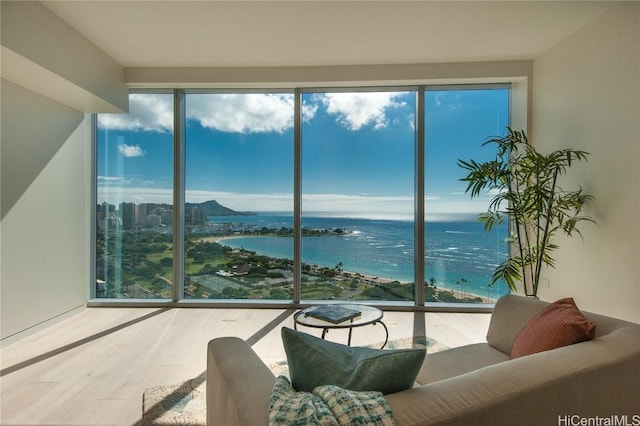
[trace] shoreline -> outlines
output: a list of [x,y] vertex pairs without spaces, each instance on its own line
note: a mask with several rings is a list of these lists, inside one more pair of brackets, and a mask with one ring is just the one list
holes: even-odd
[[[397,281],[404,284],[410,284],[407,282],[403,282],[399,280],[371,275],[360,272],[356,272],[343,270],[339,274],[340,277],[344,279],[361,279],[370,283],[379,285],[382,284],[388,284]],[[454,296],[459,297],[477,298],[481,299],[483,303],[491,304],[496,302],[498,298],[492,298],[480,295],[472,292],[462,291],[458,289],[445,286],[437,286],[436,293],[443,291],[451,292]],[[200,241],[212,242],[222,244],[224,240],[251,237],[260,237],[260,235],[231,235],[227,236],[212,236],[200,238]]]
[[200,238],[198,241],[203,241],[208,242],[219,243],[224,240],[229,239],[233,239],[249,237],[258,237],[260,236],[248,235],[234,235],[230,236],[212,236]]

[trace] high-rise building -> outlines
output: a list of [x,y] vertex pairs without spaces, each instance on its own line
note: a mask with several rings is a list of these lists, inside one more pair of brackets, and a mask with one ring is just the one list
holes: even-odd
[[151,214],[147,216],[147,221],[146,223],[148,227],[153,227],[151,228],[159,227],[161,224],[161,216],[154,213]]
[[135,205],[135,222],[134,222],[136,226],[146,226],[147,224],[147,204],[143,203]]
[[119,206],[119,215],[122,221],[123,229],[130,229],[134,227],[135,223],[135,210],[136,204],[129,202],[122,202]]

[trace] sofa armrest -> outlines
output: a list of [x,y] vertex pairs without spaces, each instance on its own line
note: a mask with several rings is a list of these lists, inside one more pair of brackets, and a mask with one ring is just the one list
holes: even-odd
[[640,392],[640,327],[630,327],[617,330],[598,339],[523,357],[483,368],[466,374],[393,394],[387,395],[397,426],[423,426],[430,425],[449,426],[467,424],[489,424],[493,426],[558,424],[562,416],[606,417],[616,415],[627,415],[629,420],[638,414],[637,396]]
[[508,295],[501,297],[496,303],[491,318],[486,338],[489,345],[510,356],[512,346],[518,334],[531,318],[548,305],[549,303],[532,298],[515,295]]
[[268,424],[268,405],[275,379],[274,375],[245,341],[235,337],[223,337],[211,340],[208,345],[206,399],[207,403],[207,425],[245,426],[264,425]]

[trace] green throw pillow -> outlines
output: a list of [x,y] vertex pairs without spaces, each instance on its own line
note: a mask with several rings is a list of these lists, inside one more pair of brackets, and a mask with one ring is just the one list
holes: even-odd
[[298,391],[311,392],[315,387],[323,385],[335,385],[345,389],[357,391],[377,391],[387,394],[404,390],[412,387],[426,355],[426,349],[383,350],[360,347],[352,347],[337,343],[327,341],[308,334],[283,327],[282,337],[289,367],[289,371],[293,387]]

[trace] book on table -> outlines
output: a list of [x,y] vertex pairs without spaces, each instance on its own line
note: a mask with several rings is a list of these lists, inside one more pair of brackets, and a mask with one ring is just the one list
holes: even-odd
[[341,323],[345,321],[359,317],[362,313],[358,310],[338,305],[321,305],[308,310],[305,314],[305,316],[309,316],[318,319],[337,324]]

